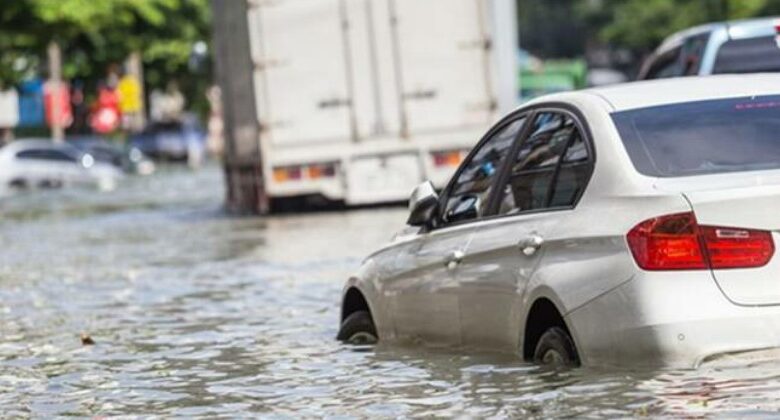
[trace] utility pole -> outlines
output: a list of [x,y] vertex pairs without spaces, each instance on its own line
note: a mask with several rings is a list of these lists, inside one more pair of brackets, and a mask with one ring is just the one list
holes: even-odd
[[216,74],[222,93],[225,143],[224,166],[227,183],[227,208],[234,211],[267,214],[270,209],[270,201],[265,189],[263,174],[260,123],[258,119],[257,106],[253,84],[257,64],[252,59],[248,15],[253,8],[256,14],[259,8],[265,7],[265,2],[244,0],[236,1],[213,0],[212,4],[213,22],[213,39]]
[[64,111],[60,100],[61,90],[63,89],[62,80],[62,58],[60,46],[55,42],[51,41],[47,48],[49,67],[49,85],[51,96],[51,133],[53,142],[64,142],[64,128],[62,124],[62,116]]
[[144,78],[142,61],[140,52],[135,51],[130,54],[125,63],[127,75],[128,75],[135,79],[138,85],[138,92],[136,92],[138,96],[140,109],[133,114],[131,118],[130,127],[132,131],[140,131],[145,125],[145,113],[144,100],[145,96],[144,91]]

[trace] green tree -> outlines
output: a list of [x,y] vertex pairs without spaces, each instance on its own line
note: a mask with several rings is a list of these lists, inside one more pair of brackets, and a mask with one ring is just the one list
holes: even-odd
[[21,78],[34,71],[43,72],[40,65],[45,59],[46,45],[53,40],[63,48],[63,74],[66,79],[82,79],[90,83],[104,77],[109,66],[120,63],[132,52],[141,51],[148,88],[163,87],[167,81],[176,79],[191,99],[206,86],[202,79],[209,77],[208,71],[203,75],[192,75],[188,63],[193,46],[197,42],[208,42],[210,38],[210,11],[208,0],[4,0],[0,11],[0,84],[16,84]]
[[763,16],[769,16],[780,13],[780,0],[580,0],[578,8],[588,22],[589,27],[597,27],[597,34],[605,42],[638,51],[647,52],[656,47],[665,37],[679,30],[706,23]]
[[542,58],[570,58],[582,56],[585,47],[586,20],[581,16],[577,14],[578,1],[568,0],[517,0],[518,22],[520,37],[521,47]]

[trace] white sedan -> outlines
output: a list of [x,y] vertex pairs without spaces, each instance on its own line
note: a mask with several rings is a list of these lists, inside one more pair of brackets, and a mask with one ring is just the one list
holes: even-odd
[[72,186],[96,187],[102,190],[114,189],[118,181],[123,175],[121,171],[112,165],[97,161],[92,155],[82,152],[68,144],[58,144],[45,140],[18,140],[0,148],[0,194],[17,189],[42,188],[58,188]]
[[408,341],[516,353],[528,360],[551,364],[695,366],[727,354],[780,347],[780,262],[774,247],[780,236],[780,74],[719,76],[652,81],[541,97],[505,117],[481,139],[439,196],[428,183],[416,188],[410,203],[409,227],[383,248],[369,256],[344,288],[339,339],[349,342]]

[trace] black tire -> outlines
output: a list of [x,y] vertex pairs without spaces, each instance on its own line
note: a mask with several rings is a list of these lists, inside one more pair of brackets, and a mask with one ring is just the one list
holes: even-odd
[[29,187],[27,180],[23,179],[14,179],[10,181],[9,186],[12,188],[19,190],[27,190]]
[[578,355],[573,340],[566,330],[560,327],[551,327],[541,336],[536,346],[533,359],[538,364],[553,366],[577,366],[580,364]]
[[340,341],[351,344],[375,344],[378,340],[378,335],[370,314],[366,311],[357,311],[350,314],[342,323],[336,339]]

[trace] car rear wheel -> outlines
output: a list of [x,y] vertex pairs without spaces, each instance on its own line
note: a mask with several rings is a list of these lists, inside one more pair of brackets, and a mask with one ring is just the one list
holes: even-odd
[[378,340],[377,332],[370,314],[366,311],[356,311],[346,317],[342,323],[336,339],[349,344],[375,344]]
[[539,364],[551,366],[575,366],[579,365],[579,359],[572,339],[568,332],[564,329],[560,327],[551,327],[541,336],[536,346],[534,354],[534,361]]

